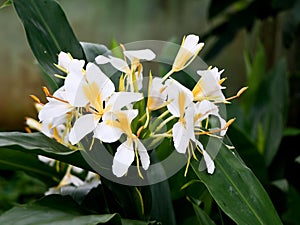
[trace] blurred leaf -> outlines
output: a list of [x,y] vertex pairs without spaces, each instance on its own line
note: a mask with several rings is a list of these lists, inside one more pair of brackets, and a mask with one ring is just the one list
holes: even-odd
[[[151,198],[151,195],[147,190],[149,191],[149,187],[140,187],[141,189],[136,188],[138,187],[128,186],[124,185],[113,182],[101,176],[101,183],[103,186],[104,191],[107,199],[109,199],[108,204],[109,209],[115,212],[119,212],[123,217],[129,218],[148,219],[149,213],[149,207],[144,198]],[[144,194],[144,190],[146,193],[148,194]]]
[[197,204],[194,203],[192,204],[196,215],[197,220],[199,224],[208,225],[215,225],[214,221],[205,213],[205,211],[200,208]]
[[299,163],[300,165],[300,156],[298,156],[295,160],[295,162]]
[[34,155],[18,151],[13,151],[9,149],[4,148],[0,148],[0,169],[3,170],[20,170],[28,173],[34,177],[37,178],[45,183],[50,186],[54,186],[61,178],[63,174],[61,174],[55,170],[55,168],[49,166],[44,163],[43,163]]
[[285,127],[283,131],[283,136],[296,136],[300,135],[300,129],[292,127]]
[[120,46],[120,43],[117,42],[116,39],[112,38],[110,45],[110,48],[113,56],[119,58],[123,58],[123,52]]
[[243,100],[242,103],[244,107],[246,112],[250,111],[251,107],[252,107],[256,97],[257,91],[259,87],[265,78],[267,74],[266,69],[266,57],[264,49],[261,43],[258,44],[258,49],[252,61],[251,63],[251,61],[249,53],[245,53],[244,56],[247,74],[247,83],[248,89],[243,96]]
[[291,8],[294,4],[296,0],[284,0],[286,1],[278,0],[272,0],[271,2],[272,8],[276,9],[285,10]]
[[298,191],[292,186],[290,186],[289,191],[287,195],[287,210],[282,214],[282,218],[286,225],[287,224],[295,225],[299,224],[300,218],[299,210],[300,208],[300,195]]
[[41,133],[33,133],[11,132],[0,132],[0,148],[3,148],[18,152],[20,151],[36,155],[41,155],[61,161],[76,166],[80,167],[87,170],[93,171],[83,158],[79,150],[72,150],[60,144],[54,140],[47,137]]
[[[201,37],[206,40],[210,37],[215,36],[216,40],[209,51],[205,56],[205,59],[210,59],[214,57],[227,45],[233,40],[238,32],[243,29],[251,30],[254,24],[258,19],[263,20],[272,16],[274,16],[278,13],[284,9],[274,9],[271,5],[271,1],[266,1],[255,0],[251,1],[235,1],[235,7],[230,13],[226,12],[227,8],[221,8],[216,12],[221,15],[227,15],[220,22],[205,34]],[[218,8],[219,2],[213,1],[217,3],[211,5],[210,8],[214,7]],[[230,1],[227,0],[223,5],[229,5]]]
[[209,18],[212,18],[217,16],[221,14],[221,16],[226,8],[227,8],[234,3],[238,1],[235,0],[227,0],[223,1],[219,1],[221,2],[214,1],[210,1],[209,12]]
[[0,9],[3,9],[4,8],[12,5],[12,1],[10,0],[8,0],[6,1],[0,5]]
[[199,171],[199,163],[193,161],[191,165],[194,171],[202,182],[204,183],[215,200],[223,211],[238,224],[249,224],[253,225],[258,224],[270,224],[274,225],[278,224],[282,224],[267,193],[249,168],[241,161],[236,152],[231,151],[222,145],[219,140],[213,139],[213,144],[207,146],[207,151],[212,152],[219,148],[219,152],[214,160],[216,167],[214,174],[210,175],[205,171]]
[[83,209],[78,205],[74,201],[68,197],[64,197],[56,195],[51,195],[53,196],[48,196],[34,203],[15,207],[0,216],[0,224],[13,225],[45,224],[76,225],[84,225],[88,224],[92,225],[103,224],[110,224],[119,225],[123,224],[142,225],[146,225],[150,223],[146,222],[130,220],[123,221],[118,214],[109,214],[99,215],[95,214],[89,215],[88,212]]
[[174,225],[176,224],[174,212],[171,197],[170,188],[167,180],[159,183],[150,186],[152,198],[152,203],[151,218],[152,218],[159,221],[163,224]]
[[90,193],[92,189],[97,188],[97,186],[101,183],[98,181],[99,182],[94,181],[96,182],[86,182],[82,185],[78,186],[79,187],[68,185],[70,186],[63,186],[60,190],[60,194],[64,196],[66,196],[67,195],[72,197],[77,203],[81,205],[83,201],[84,201],[86,196]]
[[106,46],[104,45],[97,44],[93,43],[84,42],[80,42],[81,45],[85,54],[88,63],[89,62],[94,62],[96,57],[99,55],[102,55],[106,53],[106,54],[110,52]]
[[62,74],[62,72],[57,69],[54,64],[57,63],[57,57],[60,51],[69,52],[74,58],[85,59],[84,53],[69,24],[64,13],[58,3],[53,0],[14,0],[13,2],[15,9],[23,24],[26,32],[27,39],[32,51],[45,73],[44,77],[51,89],[55,90],[62,85],[63,81],[64,80],[54,77],[54,74]]
[[300,9],[300,0],[296,0],[282,1],[277,0],[276,2],[288,3],[292,1],[294,4],[292,8],[288,11],[283,28],[282,34],[283,42],[284,46],[288,48],[291,47],[292,44],[294,40],[297,36],[297,33],[299,29],[300,21],[300,17],[299,13]]
[[257,148],[257,147],[246,133],[245,133],[236,126],[232,125],[228,130],[228,136],[232,138],[232,142],[236,149],[238,149],[239,154],[248,167],[250,168],[259,179],[262,182],[266,182],[267,184],[268,178],[268,172],[264,159],[263,155],[260,154]]
[[272,161],[278,150],[281,140],[287,116],[288,102],[288,93],[287,66],[285,60],[280,60],[270,72],[260,86],[257,94],[255,103],[252,108],[250,121],[254,122],[253,123],[253,131],[256,132],[259,126],[262,126],[262,130],[261,134],[265,135],[264,140],[264,153],[266,164],[269,165]]
[[281,180],[276,180],[271,183],[271,184],[275,186],[283,192],[286,193],[288,193],[289,187],[288,181],[285,179],[279,179]]

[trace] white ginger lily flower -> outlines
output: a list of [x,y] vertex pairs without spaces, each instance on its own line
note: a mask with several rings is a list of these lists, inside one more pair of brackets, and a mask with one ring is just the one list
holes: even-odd
[[105,113],[111,111],[120,110],[131,103],[142,99],[142,93],[135,93],[123,92],[115,93],[115,88],[112,82],[95,64],[89,63],[87,67],[84,83],[80,84],[77,95],[80,102],[83,98],[89,105],[89,109],[90,113],[83,115],[76,120],[73,127],[70,132],[69,139],[72,144],[76,144],[85,136],[89,133],[95,130],[99,123],[99,121]]
[[[226,134],[227,128],[225,128],[226,126],[226,121],[220,116],[218,107],[213,103],[207,100],[202,100],[204,101],[198,102],[195,105],[195,110],[196,112],[194,117],[195,123],[196,125],[202,123],[200,122],[207,118],[208,118],[209,115],[213,115],[217,117],[219,119],[220,125],[220,129],[217,130],[220,130],[220,135],[223,136]],[[223,129],[224,128],[226,129]]]
[[65,130],[66,129],[65,124],[72,111],[74,107],[66,101],[66,94],[64,86],[60,87],[51,97],[47,97],[48,102],[43,106],[39,112],[38,117],[41,123],[41,127],[38,129],[47,136],[55,139],[61,143],[67,143],[66,138],[68,134]]
[[227,102],[222,92],[222,90],[226,87],[222,87],[221,84],[224,80],[225,79],[220,79],[220,76],[223,71],[223,70],[219,71],[215,66],[213,69],[203,70],[196,71],[201,77],[196,85],[192,91],[194,96],[194,100],[197,101],[207,100],[218,103],[222,102],[226,103]]
[[150,61],[154,59],[155,58],[155,54],[152,50],[148,49],[145,49],[141,50],[124,51],[124,55],[130,60],[130,64],[128,64],[125,60],[111,56],[105,57],[107,56],[100,55],[95,58],[95,61],[99,64],[104,64],[109,63],[118,70],[126,74],[130,80],[128,82],[131,86],[131,91],[135,90],[134,89],[135,84],[133,83],[136,83],[137,88],[139,91],[142,87],[142,83],[143,77],[142,72],[143,68],[141,62],[140,64],[140,60],[145,60]]
[[61,51],[58,56],[58,62],[57,66],[58,68],[66,73],[68,73],[72,71],[76,72],[77,71],[81,71],[85,63],[84,60],[73,59],[71,55],[71,54]]
[[167,106],[171,114],[175,117],[179,117],[179,121],[173,125],[172,132],[174,146],[177,152],[185,154],[187,151],[188,155],[188,161],[185,174],[187,173],[187,169],[190,161],[191,155],[195,156],[194,155],[193,149],[190,148],[190,143],[193,142],[195,143],[198,149],[200,149],[203,156],[205,155],[204,159],[206,164],[208,173],[212,174],[215,168],[213,160],[209,156],[207,152],[204,149],[202,145],[195,137],[194,129],[195,127],[194,119],[195,113],[195,106],[193,102],[193,95],[191,91],[182,85],[178,82],[174,80],[167,80],[166,83],[168,96],[168,100],[170,100],[170,102]]
[[162,82],[162,78],[154,77],[156,78],[152,79],[152,76],[150,76],[148,92],[147,108],[152,111],[155,110],[159,109],[167,105],[168,104],[166,100],[167,96],[166,90],[165,92],[166,87]]
[[198,43],[199,41],[199,36],[193,34],[187,35],[189,36],[184,37],[180,48],[174,61],[172,69],[175,72],[182,70],[185,68],[192,62],[203,47],[204,45],[204,43]]
[[100,123],[95,133],[95,137],[99,139],[104,142],[111,143],[119,140],[122,134],[125,134],[127,137],[126,141],[121,144],[118,148],[113,160],[112,168],[113,172],[117,177],[121,177],[125,175],[128,170],[129,166],[133,163],[135,156],[136,158],[138,172],[140,177],[143,177],[140,171],[139,166],[139,159],[140,159],[143,169],[146,170],[149,168],[150,162],[150,158],[145,147],[135,134],[132,133],[131,127],[131,123],[134,118],[138,115],[138,110],[124,110],[118,112],[108,113],[103,116],[103,122]]
[[172,68],[163,78],[163,80],[165,80],[171,75],[175,72],[181,71],[182,70],[186,68],[196,57],[203,47],[205,43],[198,43],[199,41],[199,36],[192,34],[189,35],[183,38],[182,43],[178,52],[175,58]]

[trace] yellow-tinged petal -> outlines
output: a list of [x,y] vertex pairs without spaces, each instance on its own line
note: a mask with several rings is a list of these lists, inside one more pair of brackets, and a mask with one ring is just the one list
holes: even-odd
[[129,166],[133,163],[135,155],[134,150],[133,142],[129,137],[126,141],[119,146],[113,160],[112,171],[113,169],[113,175],[114,173],[117,177],[121,177],[123,176],[127,173]]

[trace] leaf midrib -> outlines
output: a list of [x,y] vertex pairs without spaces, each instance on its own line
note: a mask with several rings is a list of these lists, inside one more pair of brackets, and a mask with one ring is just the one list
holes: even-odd
[[37,12],[37,14],[40,18],[40,19],[42,22],[44,26],[42,27],[45,27],[48,32],[49,36],[50,34],[51,39],[53,39],[55,45],[58,50],[61,50],[61,48],[53,33],[51,29],[46,22],[39,9],[35,3],[35,1],[31,0],[30,0],[31,4],[36,12]]
[[[225,171],[226,171],[222,165],[216,160],[215,159],[215,164],[217,164],[217,166],[223,173],[228,180],[231,185],[232,183],[232,185],[238,194],[241,198],[246,204],[255,217],[259,222],[259,223],[263,225],[264,224],[260,217],[258,215],[255,211],[251,206],[246,198],[239,190],[233,181],[230,177]],[[191,164],[193,169],[196,173],[198,177],[202,180],[198,175],[197,169],[195,168],[193,164]],[[207,186],[205,182],[203,183]]]

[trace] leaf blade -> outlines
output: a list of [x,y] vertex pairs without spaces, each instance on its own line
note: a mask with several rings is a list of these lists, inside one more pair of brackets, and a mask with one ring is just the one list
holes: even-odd
[[216,165],[216,169],[213,175],[206,174],[206,171],[199,171],[197,162],[195,161],[191,164],[194,171],[198,177],[206,186],[213,197],[224,212],[238,224],[282,224],[274,208],[272,203],[264,189],[250,169],[244,164],[235,152],[230,151],[223,146],[222,145],[220,150],[214,161]]
[[57,2],[52,0],[46,0],[42,1],[34,0],[14,0],[13,4],[16,11],[23,24],[26,33],[27,39],[33,53],[44,71],[44,78],[49,84],[51,89],[55,90],[62,85],[63,81],[55,77],[54,74],[62,74],[54,65],[57,61],[57,56],[60,51],[70,52],[74,58],[85,59],[85,56],[82,48],[71,28],[63,11]]

